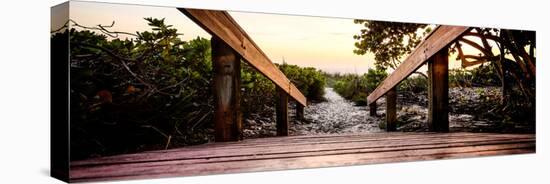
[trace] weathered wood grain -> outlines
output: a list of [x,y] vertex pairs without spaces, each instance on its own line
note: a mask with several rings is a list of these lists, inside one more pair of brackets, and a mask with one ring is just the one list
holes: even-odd
[[396,124],[397,122],[397,87],[393,87],[393,88],[389,90],[386,94],[386,131],[390,132],[391,131],[395,131],[397,126]]
[[213,80],[214,108],[215,141],[235,141],[241,139],[242,127],[242,121],[240,107],[240,79],[240,57],[237,53],[221,40],[215,36],[211,38],[213,74]]
[[395,133],[388,133],[395,136],[386,136],[385,134],[377,133],[361,135],[353,135],[337,136],[333,135],[313,136],[296,136],[286,137],[282,140],[278,137],[255,139],[247,139],[244,144],[241,142],[229,142],[208,144],[165,150],[150,151],[137,154],[139,157],[135,157],[136,154],[129,154],[105,157],[82,161],[73,162],[72,165],[81,165],[103,163],[110,163],[131,162],[136,159],[143,161],[145,157],[155,159],[158,153],[163,153],[163,158],[168,158],[171,152],[178,154],[183,151],[203,149],[212,153],[218,150],[235,150],[244,151],[249,148],[256,149],[261,149],[273,147],[284,149],[285,146],[292,145],[309,145],[336,144],[358,142],[370,142],[374,144],[377,142],[408,142],[418,140],[436,140],[440,139],[445,140],[465,140],[472,137],[479,139],[487,138],[496,139],[516,139],[516,140],[533,138],[528,134],[494,134],[478,133],[474,134],[468,133],[454,133],[446,135],[438,134],[416,133],[407,133],[399,132]]
[[[491,144],[517,142],[532,142],[533,138],[507,138],[481,137],[464,137],[462,138],[433,138],[428,140],[424,139],[409,139],[406,141],[370,141],[366,140],[341,142],[298,144],[287,143],[283,145],[261,146],[226,147],[222,149],[202,149],[193,151],[187,154],[183,154],[179,151],[175,152],[142,153],[138,156],[134,155],[128,156],[124,155],[120,156],[114,156],[108,159],[97,159],[84,161],[80,161],[72,163],[72,167],[82,167],[96,165],[104,165],[123,164],[140,162],[150,162],[180,160],[205,159],[223,158],[228,157],[234,158],[241,157],[256,157],[268,155],[285,155],[297,153],[308,153],[321,154],[321,152],[333,152],[338,151],[342,153],[349,151],[355,152],[361,149],[376,150],[399,150],[412,147],[416,148],[425,147],[429,147],[448,146],[448,144],[481,144],[479,143]],[[159,157],[159,153],[162,153],[162,157]]]
[[[178,164],[166,166],[159,165],[155,166],[137,166],[129,168],[128,170],[114,167],[108,168],[92,168],[95,170],[88,170],[93,174],[85,175],[78,171],[71,173],[72,182],[112,180],[129,179],[152,178],[182,176],[216,174],[268,171],[287,169],[314,168],[322,167],[343,166],[347,166],[361,164],[369,164],[428,160],[454,158],[459,158],[487,156],[517,154],[532,153],[533,144],[513,144],[515,145],[495,146],[459,147],[454,148],[426,149],[408,153],[398,152],[378,152],[340,155],[327,155],[307,157],[285,158],[269,160],[251,160],[196,164],[190,165],[178,165]],[[332,160],[329,162],[319,162],[323,160]]]
[[207,10],[197,9],[189,9],[179,8],[179,10],[212,35],[220,38],[242,56],[245,60],[249,64],[281,88],[294,99],[304,106],[307,106],[307,102],[306,98],[296,87],[277,67],[267,56],[254,42],[248,35],[226,11]]
[[469,27],[455,26],[438,26],[426,39],[421,42],[415,50],[400,64],[398,68],[379,85],[377,87],[367,98],[368,103],[371,104],[385,94],[392,88],[398,84],[427,62],[428,58],[432,57],[436,53],[451,43],[458,38],[465,32],[470,29]]
[[443,132],[449,132],[448,100],[449,102],[448,85],[448,49],[444,48],[438,52],[428,60],[428,81],[429,85],[428,90],[428,116],[427,121],[430,131]]
[[276,94],[275,111],[276,109],[276,123],[277,135],[280,136],[287,136],[289,135],[289,131],[288,110],[288,94],[284,92],[281,88],[277,87]]
[[[71,163],[71,181],[91,181],[123,179],[150,178],[172,176],[181,176],[228,173],[260,171],[350,165],[438,159],[525,153],[535,153],[535,134],[457,133],[378,133],[373,134],[299,136],[278,137],[263,139],[248,139],[241,142],[226,142],[169,150],[165,150],[76,161]],[[259,146],[269,141],[269,146]]]

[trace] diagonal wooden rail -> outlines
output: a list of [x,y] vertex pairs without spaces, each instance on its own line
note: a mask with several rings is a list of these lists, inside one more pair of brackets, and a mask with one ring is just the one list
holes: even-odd
[[424,64],[433,56],[438,52],[443,49],[459,37],[465,32],[470,29],[469,27],[457,26],[438,26],[432,32],[429,36],[420,43],[417,47],[394,72],[383,81],[367,98],[368,103],[371,104],[375,102],[382,96],[395,87]]
[[260,48],[254,42],[250,37],[236,22],[226,11],[225,11],[180,8],[179,10],[213,36],[215,36],[221,39],[237,52],[244,60],[277,85],[282,90],[303,106],[307,106],[307,102],[306,98],[286,76],[280,71]]

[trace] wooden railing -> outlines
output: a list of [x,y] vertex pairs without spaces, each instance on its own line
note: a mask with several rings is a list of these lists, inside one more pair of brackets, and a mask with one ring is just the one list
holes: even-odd
[[178,9],[181,11],[213,36],[218,37],[238,53],[241,55],[244,60],[273,82],[300,104],[307,106],[307,99],[277,67],[248,35],[226,11],[205,10],[193,9]]
[[385,94],[387,107],[386,114],[386,131],[395,131],[396,111],[396,86],[421,67],[423,64],[428,63],[428,80],[429,84],[428,91],[429,108],[428,115],[428,126],[431,131],[439,131],[444,132],[448,131],[448,67],[448,46],[471,28],[468,27],[456,26],[438,26],[424,39],[392,74],[385,79],[377,87],[367,98],[368,103],[371,109],[370,114],[376,116],[376,101]]
[[[242,124],[240,112],[240,63],[242,59],[277,85],[276,106],[277,135],[288,135],[288,97],[292,97],[297,103],[297,118],[303,118],[303,107],[307,105],[307,101],[305,97],[266,55],[250,37],[226,11],[192,9],[180,8],[179,10],[212,35],[212,55],[214,75],[214,82],[215,109],[214,116],[216,140],[221,141],[241,140]],[[428,124],[431,131],[448,131],[448,46],[471,28],[467,27],[457,26],[438,26],[432,31],[392,74],[385,79],[367,98],[371,115],[376,115],[376,102],[381,96],[386,95],[386,130],[391,131],[396,130],[396,86],[424,64],[428,62],[428,72],[429,82],[428,95],[429,103]]]
[[277,135],[288,135],[288,119],[287,115],[288,107],[288,96],[292,97],[297,102],[297,116],[303,116],[303,107],[307,105],[307,99],[273,62],[266,55],[250,37],[226,11],[179,8],[179,10],[212,35],[211,43],[212,47],[212,55],[214,75],[214,85],[215,107],[214,118],[216,141],[229,141],[241,139],[242,127],[242,122],[240,112],[240,64],[241,58],[247,63],[261,73],[270,80],[277,86],[276,104],[277,130]]

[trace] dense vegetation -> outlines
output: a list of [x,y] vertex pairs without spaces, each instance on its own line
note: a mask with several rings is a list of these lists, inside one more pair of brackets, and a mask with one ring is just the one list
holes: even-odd
[[[456,60],[461,61],[464,68],[485,63],[493,69],[489,69],[497,76],[501,90],[502,95],[499,101],[499,108],[502,113],[507,113],[518,114],[517,110],[524,112],[535,112],[535,103],[536,59],[535,55],[536,49],[536,36],[534,31],[513,30],[489,28],[473,28],[465,33],[464,36],[458,39],[449,46],[449,52],[458,55]],[[355,24],[361,24],[365,27],[360,30],[358,34],[354,36],[356,40],[354,53],[362,55],[368,52],[374,54],[376,67],[381,69],[394,68],[402,61],[403,57],[410,53],[431,30],[431,26],[424,24],[399,23],[363,20],[355,20]],[[474,48],[474,52],[464,50],[464,45]],[[462,80],[459,76],[457,79]]]
[[500,82],[498,76],[495,71],[493,67],[483,64],[482,64],[477,67],[472,69],[465,69],[461,68],[457,69],[451,69],[449,72],[449,87],[472,87],[495,86],[499,86]]
[[313,101],[323,101],[324,90],[326,83],[326,79],[324,74],[319,70],[312,67],[307,67],[303,68],[296,65],[291,65],[284,63],[280,65],[277,65],[280,69],[297,87],[304,94],[308,100]]
[[[271,98],[272,95],[265,95],[268,94],[275,94],[275,85],[268,79],[248,65],[243,64],[241,75],[243,93],[242,110],[245,115],[255,112],[266,112],[271,113],[272,109],[267,108],[266,104],[274,104],[274,98]],[[321,71],[311,67],[300,67],[296,65],[291,65],[283,62],[283,64],[275,64],[288,78],[306,97],[308,101],[318,102],[319,101],[323,101],[324,89],[326,85],[326,78]]]
[[[366,97],[384,80],[388,73],[383,70],[379,70],[369,69],[368,72],[360,76],[355,74],[325,74],[329,79],[334,90],[345,98],[350,100],[361,106],[366,105]],[[493,68],[485,65],[479,65],[481,66],[471,69],[452,69],[449,73],[449,87],[477,87],[498,86],[500,83],[498,77]],[[423,75],[413,74],[403,81],[397,86],[397,90],[401,93],[403,92],[416,93],[423,93],[427,92],[428,84],[427,78]]]
[[[152,30],[134,33],[126,33],[110,31],[101,26],[96,28],[81,26],[71,20],[71,29],[61,29],[52,33],[52,43],[70,33],[70,51],[71,160],[154,149],[163,149],[203,143],[213,140],[213,129],[212,119],[213,101],[211,85],[212,71],[210,40],[200,37],[184,42],[177,30],[164,23],[164,19],[145,18]],[[271,108],[275,87],[271,81],[243,62],[241,71],[242,87],[242,110],[245,117],[252,113],[273,113]],[[302,68],[294,65],[282,64],[280,68],[310,100],[322,100],[325,78],[320,72],[312,68]],[[130,38],[122,39],[118,37],[124,33]]]
[[[530,131],[534,130],[535,112],[528,106],[529,102],[525,101],[521,101],[521,98],[511,98],[509,103],[513,103],[516,109],[503,109],[499,107],[500,99],[503,93],[493,89],[500,87],[500,80],[494,68],[489,65],[482,65],[469,69],[452,69],[449,73],[449,87],[454,89],[450,89],[450,96],[449,109],[451,113],[460,114],[468,114],[480,120],[491,122],[490,128],[484,129],[479,131],[500,131],[517,132]],[[366,98],[384,78],[387,74],[383,71],[378,70],[369,70],[368,73],[362,75],[348,74],[344,75],[336,74],[327,74],[330,83],[337,93],[359,106],[367,105]],[[417,121],[414,117],[418,117],[415,113],[425,114],[422,112],[416,112],[411,110],[411,105],[418,105],[427,108],[427,94],[428,82],[426,76],[413,74],[399,84],[397,87],[399,97],[399,104],[405,106],[404,115],[398,117],[398,126]],[[384,122],[381,122],[380,127],[384,128]],[[519,96],[519,90],[515,94]],[[516,126],[521,128],[515,129]],[[413,131],[416,129],[409,129]]]
[[378,85],[388,74],[383,70],[368,69],[368,72],[360,76],[355,74],[343,74],[345,75],[337,74],[329,75],[329,79],[330,78],[335,81],[333,87],[335,91],[345,98],[354,101],[358,105],[367,105],[367,100],[366,102],[367,97]]

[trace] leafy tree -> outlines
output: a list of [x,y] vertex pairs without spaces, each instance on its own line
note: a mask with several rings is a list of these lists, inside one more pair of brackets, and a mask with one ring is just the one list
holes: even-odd
[[[493,67],[500,80],[503,95],[501,102],[504,111],[511,106],[517,106],[526,108],[530,111],[534,111],[535,97],[536,59],[535,54],[536,48],[535,31],[529,31],[483,28],[473,28],[465,33],[462,38],[460,38],[450,46],[450,52],[458,55],[457,60],[461,61],[463,67],[475,66],[487,62]],[[355,24],[362,24],[366,27],[360,30],[360,34],[353,36],[357,41],[355,44],[356,48],[355,53],[361,55],[369,52],[375,54],[375,64],[379,69],[396,68],[400,62],[399,61],[402,57],[410,53],[430,30],[425,24],[394,23],[363,20],[355,20]],[[465,44],[475,49],[480,53],[465,53],[462,47]],[[499,49],[496,53],[492,50],[495,45]],[[418,36],[417,32],[424,30],[422,36]]]
[[[460,60],[463,67],[475,66],[484,63],[489,62],[500,80],[501,88],[503,96],[500,103],[505,106],[502,108],[505,110],[512,106],[521,106],[533,110],[535,102],[536,59],[535,55],[536,47],[535,31],[512,30],[485,28],[473,28],[451,46],[450,52],[457,52],[457,56],[456,60]],[[476,49],[479,53],[477,55],[470,53],[465,53],[462,48],[464,44]],[[497,52],[492,51],[495,46],[499,49]],[[473,41],[477,39],[481,41]]]
[[[424,36],[431,31],[427,24],[418,24],[400,23],[364,20],[354,20],[354,23],[358,24],[362,24],[366,27],[360,30],[359,34],[353,36],[356,40],[354,53],[361,55],[368,53],[373,53],[375,57],[375,66],[382,70],[386,70],[388,67],[394,69],[400,64],[400,61],[403,56],[410,53],[421,41]],[[422,32],[422,34],[418,36],[418,32]]]

